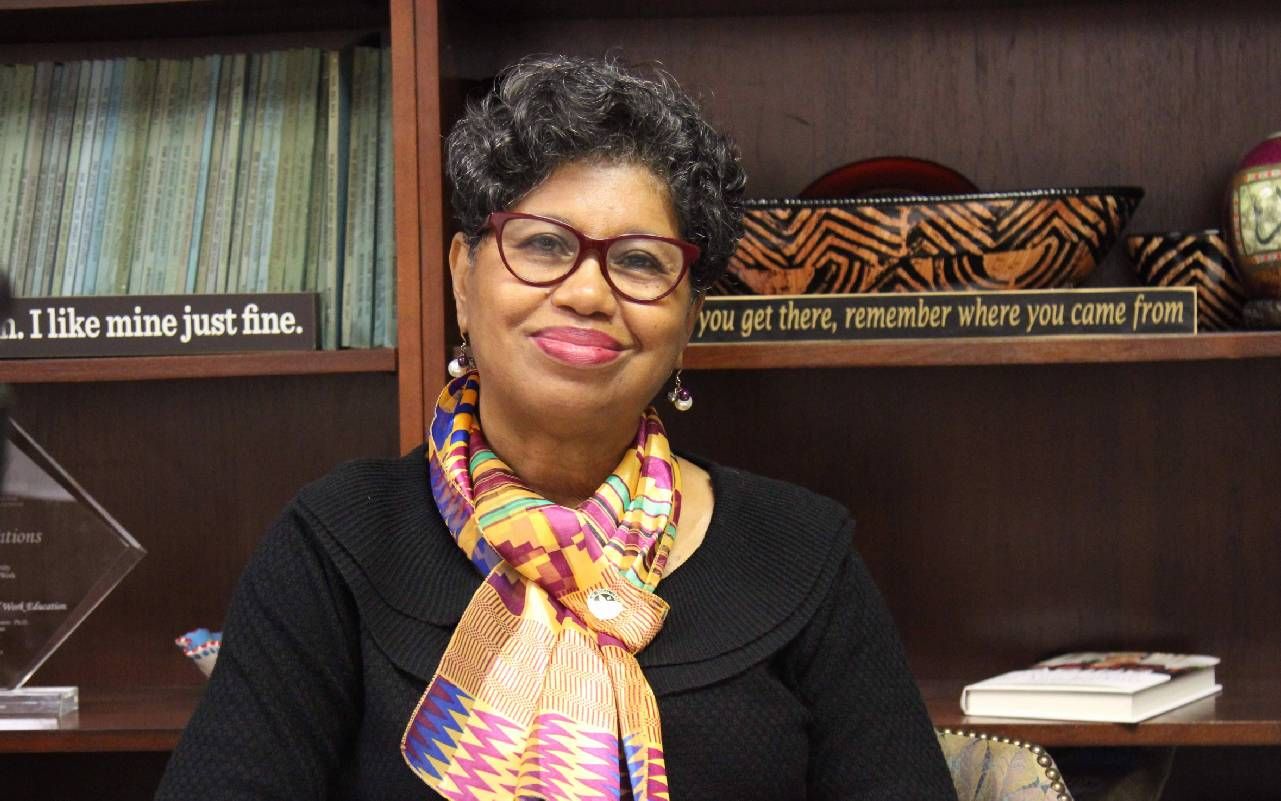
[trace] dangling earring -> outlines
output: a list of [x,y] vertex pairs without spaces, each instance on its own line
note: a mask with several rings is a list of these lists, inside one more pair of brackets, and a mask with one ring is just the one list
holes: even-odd
[[693,397],[691,391],[682,385],[681,378],[681,369],[678,368],[675,375],[674,385],[671,391],[667,394],[667,398],[674,406],[677,410],[682,412],[687,411],[693,407]]
[[462,334],[462,344],[455,347],[454,352],[454,359],[448,363],[448,372],[453,378],[458,378],[475,369],[475,364],[470,350],[470,346],[467,340],[466,334]]

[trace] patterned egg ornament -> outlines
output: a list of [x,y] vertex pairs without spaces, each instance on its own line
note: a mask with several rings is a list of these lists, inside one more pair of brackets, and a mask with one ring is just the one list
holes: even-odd
[[1281,131],[1272,135],[1249,151],[1241,161],[1231,181],[1228,200],[1230,243],[1237,268],[1252,293],[1258,297],[1281,299]]

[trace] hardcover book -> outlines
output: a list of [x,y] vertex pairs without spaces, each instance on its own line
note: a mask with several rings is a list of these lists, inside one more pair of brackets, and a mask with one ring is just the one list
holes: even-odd
[[964,687],[961,698],[962,710],[966,715],[1042,719],[1136,723],[1221,691],[1222,687],[1215,680],[1214,667],[1220,660],[1212,656],[1146,652],[1085,652],[1067,654],[1037,663],[1030,668],[1002,674]]

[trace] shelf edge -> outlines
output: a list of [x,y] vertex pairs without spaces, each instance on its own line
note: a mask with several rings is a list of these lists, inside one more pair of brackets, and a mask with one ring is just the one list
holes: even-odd
[[866,341],[848,342],[691,345],[685,353],[685,369],[762,369],[922,366],[962,366],[1205,361],[1281,358],[1281,332],[1235,332],[1191,335],[1162,335],[1123,337],[1096,337],[976,338]]
[[397,368],[397,355],[394,349],[382,349],[296,352],[281,351],[209,355],[197,355],[10,360],[0,361],[0,381],[17,384],[116,381],[131,381],[376,372],[394,373]]

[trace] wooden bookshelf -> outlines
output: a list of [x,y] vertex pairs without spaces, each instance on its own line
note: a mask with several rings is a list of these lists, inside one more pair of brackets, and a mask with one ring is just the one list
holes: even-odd
[[38,10],[59,8],[80,9],[100,7],[149,5],[161,5],[165,4],[211,2],[211,0],[0,0],[0,11],[21,10]]
[[115,690],[81,690],[79,710],[61,719],[54,729],[0,730],[0,753],[53,753],[139,751],[169,751],[175,746],[200,697],[203,686],[125,689]]
[[[1250,680],[1229,682],[1223,694],[1196,702],[1138,724],[1091,723],[970,717],[960,713],[958,701],[963,680],[926,680],[920,684],[932,721],[936,726],[1010,737],[1050,747],[1145,746],[1281,746],[1281,683]],[[202,692],[202,685],[179,687],[119,689],[82,689],[80,710],[62,719],[57,729],[0,730],[0,753],[167,751],[174,747]]]
[[[403,451],[420,442],[456,331],[443,259],[451,228],[439,146],[471,88],[526,52],[616,53],[627,62],[659,61],[706,101],[711,116],[739,139],[754,197],[787,197],[830,168],[862,158],[899,153],[947,163],[987,190],[1132,182],[1148,189],[1131,231],[1220,226],[1223,183],[1240,153],[1274,128],[1281,72],[1251,66],[1273,64],[1281,20],[1264,0],[1207,6],[1185,0],[1106,4],[1076,0],[659,0],[655,2],[392,0],[219,0],[132,5],[88,0],[59,9],[36,3],[0,3],[0,53],[88,52],[181,52],[218,40],[291,44],[377,30],[392,48],[400,342],[395,351],[1,363],[0,379],[17,383],[24,423],[152,552],[36,678],[44,683],[83,683],[92,673],[104,687],[85,689],[75,731],[0,733],[0,754],[14,754],[0,781],[24,776],[28,762],[87,759],[108,772],[131,750],[161,754],[175,742],[199,690],[130,690],[197,680],[170,652],[178,621],[215,622],[264,525],[295,489],[343,458]],[[1281,744],[1281,704],[1273,677],[1281,660],[1281,600],[1275,486],[1281,451],[1281,332],[1194,336],[696,346],[686,355],[699,405],[689,415],[664,414],[677,445],[721,462],[794,481],[847,504],[858,521],[857,544],[901,628],[909,661],[919,676],[987,676],[1057,651],[1094,647],[1205,651],[1224,658],[1226,693],[1134,727],[964,718],[956,704],[963,681],[931,678],[922,685],[936,725],[1013,735],[1051,747],[1196,745],[1209,756],[1178,798],[1215,797],[1220,760],[1267,781]],[[1117,246],[1090,283],[1121,286],[1134,280]],[[1240,801],[1275,797],[1270,786],[1230,796]],[[100,788],[85,784],[56,798],[98,797]],[[198,585],[174,589],[178,574]]]
[[1153,335],[1058,338],[1050,337],[1018,338],[963,338],[940,340],[900,340],[888,341],[693,345],[686,351],[686,369],[756,369],[838,367],[1030,365],[1100,363],[1170,362],[1272,358],[1281,357],[1281,332],[1234,332],[1191,335]]
[[396,350],[380,348],[363,350],[237,353],[230,354],[11,360],[0,361],[0,381],[11,383],[41,383],[160,380],[285,375],[317,375],[321,374],[395,372],[397,365]]

